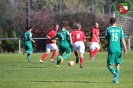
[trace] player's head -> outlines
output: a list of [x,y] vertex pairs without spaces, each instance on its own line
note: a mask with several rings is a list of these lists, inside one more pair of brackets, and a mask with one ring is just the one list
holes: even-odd
[[65,25],[63,25],[61,26],[62,30],[65,30],[66,29]]
[[99,27],[99,23],[98,22],[94,22],[93,25],[96,29],[97,28]]
[[116,24],[116,18],[112,17],[110,20],[110,23],[111,25]]
[[75,28],[76,26],[76,29],[80,29],[79,30],[81,29],[81,25],[80,24],[76,24]]
[[32,31],[32,27],[28,27],[27,30],[28,31],[32,32],[30,31]]
[[57,32],[59,28],[59,25],[58,24],[54,24],[54,27]]

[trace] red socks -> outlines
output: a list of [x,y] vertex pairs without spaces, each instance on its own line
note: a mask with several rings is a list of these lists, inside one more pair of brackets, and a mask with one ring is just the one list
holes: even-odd
[[95,51],[90,50],[90,58],[94,56],[99,50],[97,49],[93,50]]
[[90,50],[90,59],[93,55],[94,57],[94,51]]
[[54,59],[57,53],[57,52],[58,51],[54,50],[52,55],[51,58],[52,59]]
[[94,55],[100,50],[97,49],[95,49],[93,53]]
[[80,65],[83,65],[84,63],[84,58],[80,57]]
[[46,58],[48,54],[44,53],[41,59],[43,62],[45,58]]

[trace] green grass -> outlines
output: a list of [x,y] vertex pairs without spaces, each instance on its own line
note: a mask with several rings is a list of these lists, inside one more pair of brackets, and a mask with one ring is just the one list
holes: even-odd
[[123,62],[121,65],[121,69],[119,81],[119,84],[116,84],[112,83],[113,76],[108,70],[106,66],[106,62],[107,52],[101,52],[97,53],[96,58],[96,60],[92,61],[89,60],[89,52],[84,54],[85,60],[84,68],[80,68],[79,65],[80,64],[75,64],[75,66],[71,67],[72,66],[68,66],[68,62],[71,60],[75,61],[75,58],[72,52],[71,57],[64,61],[63,62],[59,67],[56,67],[56,63],[52,63],[49,59],[51,55],[50,55],[46,58],[44,63],[42,64],[39,63],[39,59],[40,59],[43,53],[33,53],[31,56],[31,58],[32,62],[27,62],[26,55],[20,54],[0,54],[0,88],[133,88],[133,52],[131,51],[124,55],[123,53]]

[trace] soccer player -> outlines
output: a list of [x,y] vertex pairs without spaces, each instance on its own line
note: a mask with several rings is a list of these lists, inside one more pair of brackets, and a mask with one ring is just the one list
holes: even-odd
[[[59,66],[60,62],[61,64],[63,60],[67,59],[70,55],[71,51],[70,40],[70,34],[69,33],[64,26],[63,26],[61,31],[58,32],[56,36],[51,39],[53,39],[58,38],[60,42],[59,47],[59,54],[57,58],[57,66]],[[64,52],[66,52],[64,56],[63,55]],[[62,58],[62,56],[63,56],[63,57]]]
[[[48,40],[46,46],[46,51],[42,56],[40,60],[40,63],[44,63],[43,62],[46,58],[48,54],[49,54],[51,50],[54,50],[51,57],[50,61],[54,63],[54,59],[58,51],[58,48],[55,42],[57,41],[53,39],[53,40]],[[56,35],[58,30],[59,26],[58,24],[55,24],[53,29],[50,30],[46,36],[48,39],[50,39]]]
[[98,43],[99,41],[99,28],[98,30],[99,25],[96,21],[94,24],[94,26],[91,31],[90,40],[90,60],[94,60],[96,58],[94,57],[96,53],[100,50],[100,47]]
[[[127,51],[125,42],[124,35],[122,28],[121,28],[117,26],[116,25],[116,18],[112,17],[110,20],[111,27],[108,27],[105,33],[105,38],[107,39],[108,43],[108,51],[107,62],[107,66],[109,70],[114,76],[113,82],[116,83],[118,83],[118,79],[120,71],[120,65],[122,61],[122,43],[124,48],[124,53],[128,52]],[[117,69],[114,69],[112,65],[115,64],[115,68]]]
[[[81,25],[80,24],[76,24],[76,29],[71,32],[71,36],[70,37],[72,41],[71,42],[71,43],[73,47],[74,53],[76,57],[76,62],[77,64],[80,57],[80,68],[83,68],[84,62],[84,58],[83,54],[85,51],[85,47],[84,42],[86,37],[84,33],[81,29]],[[79,54],[81,56],[78,56],[78,52]]]
[[36,42],[32,39],[32,32],[31,34],[32,28],[33,27],[29,27],[27,31],[21,36],[21,38],[24,42],[24,45],[25,51],[27,54],[28,62],[31,62],[30,58],[30,54],[33,52],[32,43],[32,42]]

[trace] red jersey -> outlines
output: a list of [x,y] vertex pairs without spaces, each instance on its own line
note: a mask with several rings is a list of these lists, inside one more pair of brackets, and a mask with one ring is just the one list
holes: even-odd
[[[54,30],[56,29],[52,29],[50,32],[49,31],[47,35],[51,38],[54,37],[57,33],[58,32]],[[47,41],[47,44],[52,44],[56,42],[51,41]]]
[[72,38],[73,43],[79,41],[83,41],[83,43],[86,37],[83,31],[81,30],[74,30],[71,32]]
[[99,29],[95,28],[92,28],[91,32],[90,41],[91,42],[97,42],[93,35],[94,34],[98,40],[99,38]]

